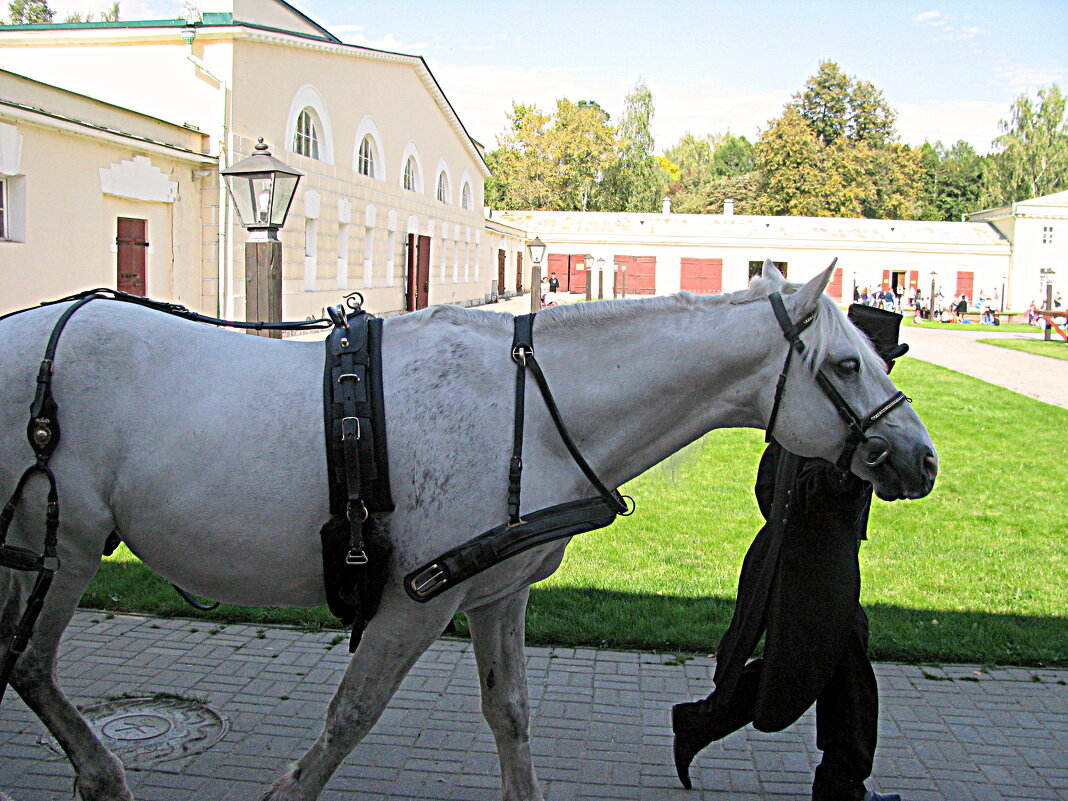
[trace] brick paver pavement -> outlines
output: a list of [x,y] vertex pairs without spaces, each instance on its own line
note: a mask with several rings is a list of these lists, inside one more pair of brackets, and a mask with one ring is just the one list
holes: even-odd
[[[78,705],[96,703],[121,696],[172,693],[205,701],[227,718],[230,727],[222,739],[205,753],[128,773],[137,801],[253,801],[317,735],[326,706],[349,658],[335,631],[309,633],[283,627],[217,626],[204,622],[79,611],[64,642],[60,671],[64,685]],[[811,712],[788,731],[769,735],[746,729],[710,747],[695,760],[693,792],[680,788],[671,765],[670,704],[702,695],[710,689],[714,660],[703,658],[680,662],[669,655],[584,649],[528,648],[535,762],[548,800],[611,799],[618,801],[738,801],[750,799],[805,801],[817,756]],[[882,694],[881,737],[873,787],[902,792],[905,801],[1040,801],[1068,798],[1068,669],[928,667],[881,663],[875,666]],[[374,729],[337,771],[322,798],[338,801],[432,800],[495,801],[499,796],[499,773],[492,737],[480,714],[477,676],[469,642],[441,638],[418,662]],[[17,801],[70,800],[72,769],[39,743],[43,728],[12,691],[0,707],[0,788]]]

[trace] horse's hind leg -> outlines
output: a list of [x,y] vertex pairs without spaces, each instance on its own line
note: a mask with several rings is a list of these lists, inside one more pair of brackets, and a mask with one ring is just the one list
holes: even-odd
[[524,589],[489,605],[467,612],[480,680],[483,713],[494,735],[501,767],[503,801],[543,801],[531,759],[529,739],[529,710],[524,647],[525,611],[530,588]]
[[329,706],[323,730],[314,744],[272,787],[260,801],[314,801],[340,763],[371,729],[409,670],[440,633],[452,616],[453,609],[437,605],[415,609],[406,598],[388,606],[384,599],[382,607],[370,622]]
[[[11,677],[11,685],[54,736],[73,765],[76,775],[75,786],[83,801],[132,801],[121,762],[101,744],[85,720],[59,687],[56,672],[56,659],[59,641],[75,610],[77,603],[99,564],[99,556],[79,562],[61,551],[63,563],[50,590],[28,646],[16,664]],[[0,580],[0,658],[4,654],[12,631],[22,613],[36,574],[7,572]]]

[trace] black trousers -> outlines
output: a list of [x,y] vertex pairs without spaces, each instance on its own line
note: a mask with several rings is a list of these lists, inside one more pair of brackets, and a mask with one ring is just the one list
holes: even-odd
[[[813,787],[813,801],[859,801],[865,793],[864,781],[871,775],[877,740],[878,693],[874,673],[867,654],[868,628],[866,615],[858,604],[853,627],[831,678],[816,698],[817,747],[823,752],[821,764],[817,767]],[[745,665],[734,693],[728,697],[719,697],[716,691],[701,703],[707,714],[706,720],[714,721],[711,739],[718,740],[752,722],[763,668],[763,659],[757,659]]]

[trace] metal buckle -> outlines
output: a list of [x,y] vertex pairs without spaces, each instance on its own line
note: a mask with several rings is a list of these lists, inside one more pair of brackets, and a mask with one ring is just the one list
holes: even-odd
[[348,565],[365,565],[369,561],[364,550],[358,550],[360,551],[350,550],[345,559],[345,563]]
[[361,432],[359,418],[355,417],[344,417],[342,420],[342,442],[350,436],[351,427],[346,426],[346,423],[351,421],[355,422],[355,431],[351,433],[357,440],[361,439]]
[[[359,501],[359,508],[362,513],[359,522],[366,522],[369,516],[368,510],[365,504],[361,501]],[[347,504],[346,511],[346,519],[350,522],[355,522],[352,515],[353,507],[352,500]]]
[[359,377],[356,373],[346,373],[340,375],[337,380],[338,384],[339,383],[346,379],[353,379],[357,382],[361,381]]
[[519,345],[512,349],[512,359],[518,364],[525,367],[528,356],[533,356],[534,352],[532,348],[523,345]]
[[447,574],[444,568],[435,563],[429,566],[411,579],[410,584],[413,591],[421,597],[426,597],[439,587],[448,581]]

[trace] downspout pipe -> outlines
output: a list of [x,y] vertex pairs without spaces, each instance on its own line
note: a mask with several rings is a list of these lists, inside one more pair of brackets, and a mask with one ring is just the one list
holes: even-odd
[[232,270],[229,251],[229,222],[230,216],[229,201],[222,173],[229,165],[229,139],[230,91],[227,81],[213,72],[209,66],[193,52],[193,46],[196,36],[196,29],[190,25],[182,29],[181,38],[188,48],[186,58],[199,71],[218,83],[223,94],[221,134],[219,145],[218,200],[219,216],[217,266],[217,282],[216,315],[225,319],[233,319],[233,301]]

